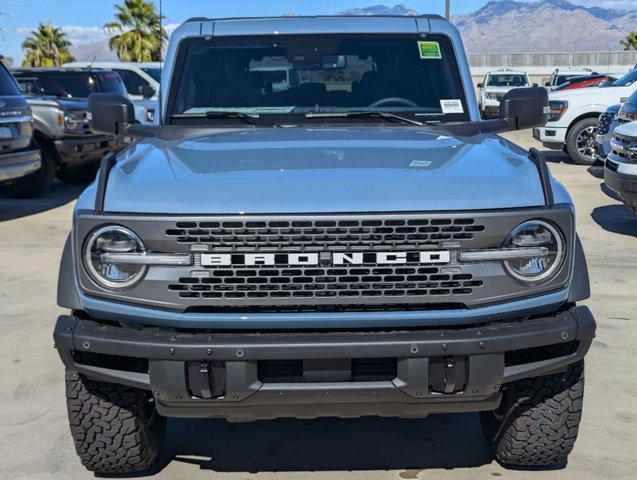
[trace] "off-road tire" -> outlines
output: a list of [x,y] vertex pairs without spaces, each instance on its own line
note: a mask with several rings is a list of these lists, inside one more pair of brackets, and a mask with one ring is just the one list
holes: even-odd
[[496,460],[504,466],[526,466],[547,467],[566,461],[574,446],[577,436],[582,410],[584,387],[584,365],[582,360],[568,367],[565,372],[534,378],[520,380],[509,385],[505,391],[501,405],[495,412],[481,412],[482,429],[487,440],[491,443]]
[[16,198],[33,198],[40,195],[50,186],[54,179],[56,168],[56,158],[51,146],[47,142],[45,139],[35,140],[40,150],[41,158],[41,168],[35,172],[22,178],[8,186],[2,187],[2,192],[11,197]]
[[73,166],[64,165],[59,167],[56,175],[58,179],[67,184],[72,185],[80,185],[87,184],[93,181],[99,168],[99,163],[96,164]]
[[596,160],[590,157],[580,154],[577,147],[577,138],[580,133],[590,127],[596,128],[598,124],[598,119],[594,118],[584,118],[571,127],[568,132],[566,138],[566,150],[571,159],[576,163],[582,165],[587,165],[589,166],[594,164]]
[[67,407],[71,431],[77,453],[83,465],[89,470],[99,473],[128,473],[145,471],[151,468],[159,455],[165,431],[166,419],[156,412],[150,392],[114,384],[90,380],[72,371],[66,371],[66,385]]

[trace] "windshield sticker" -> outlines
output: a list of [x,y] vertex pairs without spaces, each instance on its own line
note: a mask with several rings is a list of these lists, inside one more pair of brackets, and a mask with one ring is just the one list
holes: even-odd
[[430,166],[432,162],[431,161],[415,160],[411,162],[410,167],[411,168],[426,168]]
[[445,114],[460,114],[464,113],[463,107],[462,103],[460,99],[441,99],[440,101],[442,112]]
[[420,57],[422,59],[441,59],[441,53],[440,46],[438,42],[428,41],[419,41],[418,45]]

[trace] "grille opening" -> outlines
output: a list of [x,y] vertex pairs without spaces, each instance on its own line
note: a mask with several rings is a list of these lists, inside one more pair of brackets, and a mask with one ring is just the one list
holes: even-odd
[[[204,305],[187,307],[183,312],[187,313],[307,313],[312,312],[319,313],[348,312],[391,311],[418,311],[441,310],[452,310],[465,309],[468,307],[463,303],[437,303],[433,304],[397,304],[363,305],[350,304],[344,305],[294,305],[268,306],[254,305],[226,306]],[[202,294],[202,298],[221,298],[223,294],[216,292],[207,292]],[[293,297],[298,298],[308,297],[310,295],[315,296],[311,292],[294,292]],[[247,294],[251,298],[262,298],[268,293],[262,292],[257,292],[254,294]]]
[[144,359],[131,357],[115,356],[90,352],[74,351],[73,358],[78,364],[90,366],[137,373],[148,373],[148,359]]
[[[167,285],[168,293],[184,299],[200,299],[213,298],[236,299],[247,298],[259,299],[268,298],[369,298],[385,296],[397,298],[402,297],[435,297],[455,295],[464,296],[472,295],[479,288],[483,287],[483,281],[477,280],[470,274],[441,274],[439,268],[413,265],[384,266],[383,267],[361,266],[342,268],[291,268],[287,267],[273,268],[255,268],[216,269],[210,273],[211,277],[205,278],[181,277],[177,283]],[[211,291],[216,295],[205,295]]]
[[395,379],[397,375],[397,358],[366,358],[365,359],[307,360],[264,360],[258,362],[258,379],[265,383],[304,383],[321,381],[328,382],[357,382],[380,381],[390,381]]
[[573,354],[576,352],[579,345],[579,341],[572,341],[563,343],[512,351],[505,352],[505,366],[516,366],[540,361],[549,360]]

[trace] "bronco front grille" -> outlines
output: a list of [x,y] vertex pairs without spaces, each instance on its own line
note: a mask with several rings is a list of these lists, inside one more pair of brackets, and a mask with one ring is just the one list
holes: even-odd
[[[517,225],[532,218],[545,218],[556,223],[569,239],[571,212],[566,208],[546,209],[530,209],[472,212],[423,213],[297,214],[153,216],[147,215],[123,215],[83,216],[76,229],[77,256],[81,259],[81,247],[90,232],[104,224],[123,225],[138,234],[149,252],[191,254],[193,265],[171,266],[151,266],[142,282],[127,291],[106,292],[94,285],[84,271],[80,271],[82,288],[89,294],[129,303],[183,312],[203,313],[264,312],[338,312],[342,311],[460,309],[507,301],[556,289],[554,285],[523,286],[511,279],[500,262],[459,262],[457,253],[464,250],[498,248]],[[569,274],[566,268],[556,281],[563,285]],[[393,262],[386,256],[401,253],[400,261]],[[247,260],[253,257],[270,258],[259,263]],[[313,258],[305,264],[294,258]]]
[[483,232],[486,228],[471,218],[444,218],[422,219],[323,220],[283,221],[279,220],[261,221],[177,222],[174,228],[166,229],[165,234],[182,244],[204,244],[210,246],[215,252],[271,252],[368,251],[394,249],[415,249],[435,245],[441,241],[450,240],[464,241],[473,239],[476,233]]

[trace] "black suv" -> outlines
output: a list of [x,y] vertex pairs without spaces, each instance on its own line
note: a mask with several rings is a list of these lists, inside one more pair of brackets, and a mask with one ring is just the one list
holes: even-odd
[[35,190],[21,189],[19,183],[20,179],[35,173],[40,169],[40,153],[33,139],[33,121],[30,108],[25,99],[21,94],[15,81],[2,63],[0,61],[0,187],[7,193],[16,196],[33,196],[39,194],[41,190]]
[[73,184],[85,183],[93,179],[99,165],[99,160],[106,154],[124,145],[116,137],[107,135],[94,135],[88,127],[87,98],[93,93],[106,93],[126,95],[126,91],[120,77],[114,72],[98,70],[59,68],[45,69],[16,69],[13,73],[32,110],[35,123],[35,137],[41,149],[43,174],[37,179],[39,184],[46,186],[57,176],[62,181]]

